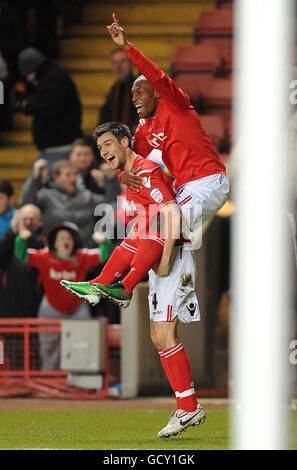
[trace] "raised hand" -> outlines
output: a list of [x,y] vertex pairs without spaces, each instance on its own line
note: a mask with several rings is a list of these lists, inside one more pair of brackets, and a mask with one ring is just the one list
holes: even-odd
[[44,159],[39,159],[34,163],[33,170],[33,174],[35,178],[40,178],[44,176],[48,169],[48,164],[46,160]]
[[126,37],[124,29],[120,24],[118,19],[114,13],[113,14],[113,22],[110,26],[106,26],[113,40],[118,46],[123,47],[129,44]]

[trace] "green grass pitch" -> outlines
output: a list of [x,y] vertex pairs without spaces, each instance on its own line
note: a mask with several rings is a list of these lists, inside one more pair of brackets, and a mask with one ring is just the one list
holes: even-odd
[[[122,449],[142,449],[155,450],[170,449],[181,450],[228,449],[230,428],[228,410],[208,410],[206,422],[198,427],[190,428],[179,436],[168,439],[160,439],[155,436],[160,428],[167,423],[169,411],[143,410],[102,410],[55,409],[39,410],[0,410],[0,449],[28,449],[33,448],[62,449],[103,449],[107,450]],[[292,433],[291,448],[297,449],[297,410],[292,415]]]

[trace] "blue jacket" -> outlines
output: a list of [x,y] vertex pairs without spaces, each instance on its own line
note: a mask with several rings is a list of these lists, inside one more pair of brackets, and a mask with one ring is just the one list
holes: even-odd
[[11,208],[8,212],[4,214],[0,214],[0,237],[2,237],[8,229],[10,227],[11,221],[15,213],[15,208]]

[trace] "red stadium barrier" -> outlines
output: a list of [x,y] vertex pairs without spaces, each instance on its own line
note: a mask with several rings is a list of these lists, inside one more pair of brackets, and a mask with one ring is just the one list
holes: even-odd
[[6,318],[0,320],[0,339],[4,344],[4,364],[0,365],[0,397],[25,396],[52,397],[56,398],[79,399],[93,399],[106,398],[108,395],[109,377],[109,348],[120,348],[121,336],[121,331],[119,325],[110,325],[106,324],[105,340],[105,354],[103,372],[103,388],[99,391],[88,391],[68,385],[67,380],[67,374],[61,370],[41,370],[38,355],[38,337],[44,333],[61,333],[61,320],[55,319],[48,319]]

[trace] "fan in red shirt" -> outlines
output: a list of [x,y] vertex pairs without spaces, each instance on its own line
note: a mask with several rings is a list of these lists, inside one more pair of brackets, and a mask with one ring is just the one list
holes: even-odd
[[[27,249],[26,241],[32,233],[27,230],[21,231],[15,242],[15,254],[18,259],[24,261],[30,266],[36,268],[39,272],[39,282],[43,285],[44,295],[38,313],[39,318],[70,319],[90,319],[89,307],[79,297],[75,298],[64,290],[60,284],[61,279],[65,278],[74,281],[85,281],[88,271],[106,260],[109,254],[108,249],[102,250],[104,242],[97,249],[80,249],[82,242],[78,228],[75,224],[68,222],[54,225],[48,234],[48,248],[37,250]],[[60,338],[58,333],[40,333],[39,340],[41,366],[43,370],[55,370],[59,368],[60,346]],[[93,294],[93,299],[89,297],[89,303],[96,298]],[[105,242],[110,248],[110,241]]]
[[63,279],[71,281],[82,281],[86,279],[88,271],[93,268],[97,267],[104,261],[99,248],[91,249],[78,249],[82,245],[78,228],[75,224],[68,222],[55,225],[51,228],[48,234],[48,243],[49,247],[38,250],[26,248],[26,234],[21,234],[16,241],[16,255],[20,260],[25,260],[28,265],[35,268],[39,271],[39,281],[42,285],[44,290],[44,302],[47,305],[41,305],[41,309],[48,310],[52,309],[61,314],[61,318],[68,317],[72,317],[82,306],[84,311],[88,312],[88,310],[79,298],[74,297],[63,289],[59,282]]
[[[191,103],[188,95],[176,85],[170,77],[127,40],[123,27],[119,23],[115,15],[113,15],[113,24],[108,29],[112,38],[117,45],[122,47],[129,58],[143,74],[135,80],[132,90],[132,98],[140,119],[139,123],[134,136],[134,150],[144,157],[152,159],[161,158],[174,179],[173,185],[175,190],[177,203],[183,207],[183,212],[191,229],[195,228],[216,212],[225,203],[229,190],[229,186],[225,168],[209,136],[202,126],[199,117]],[[138,189],[142,182],[135,175],[127,174],[120,179],[133,189]],[[195,212],[194,221],[190,222],[186,209],[198,207],[202,209]]]

